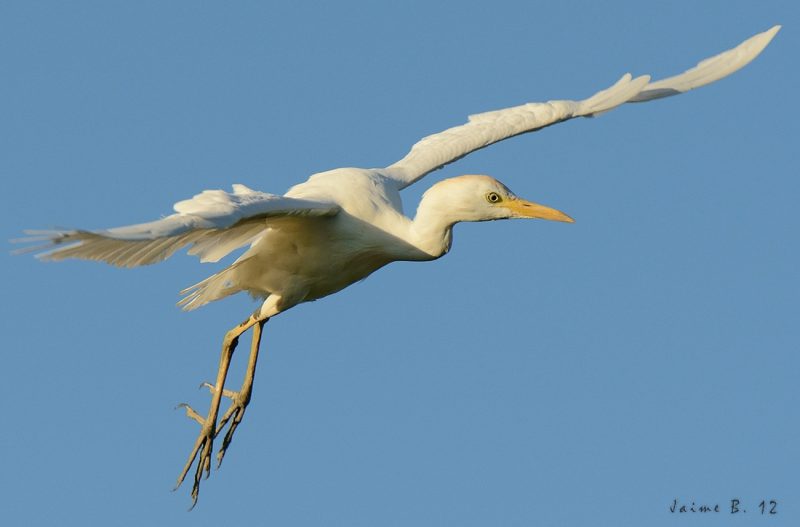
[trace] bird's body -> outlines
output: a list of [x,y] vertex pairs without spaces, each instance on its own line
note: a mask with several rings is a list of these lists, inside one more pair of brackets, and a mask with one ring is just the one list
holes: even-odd
[[[333,294],[394,261],[421,261],[437,259],[449,251],[454,223],[514,218],[534,218],[571,222],[571,218],[562,212],[516,197],[507,187],[490,176],[468,175],[440,181],[426,191],[413,218],[404,215],[400,191],[430,172],[493,143],[570,119],[600,115],[628,102],[641,102],[678,94],[721,79],[749,63],[766,47],[779,29],[778,25],[730,50],[706,60],[682,74],[652,83],[648,76],[623,76],[616,84],[582,101],[559,100],[525,105],[471,116],[467,123],[421,139],[404,158],[382,169],[341,168],[317,174],[282,195],[268,194],[235,184],[231,193],[218,190],[205,191],[175,205],[175,214],[148,223],[99,231],[34,231],[46,244],[32,249],[48,251],[41,255],[45,259],[83,258],[128,267],[157,263],[184,247],[205,262],[215,262],[237,249],[248,247],[234,263],[203,281],[183,291],[182,307],[192,309],[243,290],[264,301],[253,315],[226,335],[216,383],[208,385],[213,395],[210,412],[204,418],[186,405],[187,414],[203,426],[179,481],[179,485],[199,454],[192,496],[196,501],[201,475],[208,472],[214,437],[230,423],[218,455],[220,462],[249,402],[263,323],[271,317],[294,306]],[[240,335],[252,327],[253,341],[245,382],[238,393],[224,390],[228,364]],[[230,397],[234,402],[217,423],[220,398]]]
[[[506,202],[525,203],[495,179],[487,176],[467,175],[439,182],[426,192],[413,219],[404,215],[398,184],[380,169],[342,168],[313,175],[309,180],[290,189],[284,196],[322,204],[339,210],[336,214],[314,216],[296,215],[271,219],[248,250],[227,269],[184,291],[189,294],[181,303],[189,310],[242,290],[266,301],[259,312],[264,316],[271,317],[302,302],[313,301],[337,292],[351,284],[365,278],[378,269],[394,261],[425,261],[439,258],[450,250],[453,225],[460,221],[477,221],[513,217],[509,211],[483,217],[480,211],[486,193],[494,192]],[[546,219],[570,220],[554,211]],[[466,195],[462,200],[455,199],[460,191]],[[539,212],[552,210],[542,207]]]
[[449,228],[423,238],[415,229],[415,222],[404,215],[399,191],[396,184],[376,169],[342,168],[314,175],[309,180],[290,189],[284,196],[333,205],[339,208],[338,214],[322,216],[286,216],[265,222],[265,229],[256,242],[231,266],[187,291],[190,295],[184,305],[190,309],[239,291],[248,291],[252,296],[268,300],[262,311],[266,316],[272,316],[302,302],[316,300],[339,291],[393,261],[423,261],[441,257],[449,248]]

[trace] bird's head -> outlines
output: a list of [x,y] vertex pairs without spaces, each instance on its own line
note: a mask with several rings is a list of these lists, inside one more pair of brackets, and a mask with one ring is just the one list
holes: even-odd
[[444,180],[431,187],[424,195],[423,200],[427,207],[447,216],[455,222],[466,221],[483,221],[515,218],[552,220],[573,223],[573,219],[561,211],[523,199],[518,197],[503,184],[490,176],[480,175],[464,175]]

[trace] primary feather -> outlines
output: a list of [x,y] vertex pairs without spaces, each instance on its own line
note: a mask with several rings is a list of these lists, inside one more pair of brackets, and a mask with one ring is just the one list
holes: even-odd
[[196,255],[204,262],[215,262],[231,252],[252,242],[262,234],[269,220],[273,218],[289,216],[326,216],[336,214],[339,208],[336,204],[297,199],[256,191],[235,183],[232,194],[221,190],[206,190],[190,199],[178,202],[173,206],[176,213],[156,221],[98,231],[75,230],[25,231],[34,236],[24,241],[46,243],[31,248],[26,251],[46,251],[38,256],[45,260],[60,260],[71,258],[103,261],[121,267],[133,267],[156,263],[167,258],[183,247],[190,246],[189,254]]
[[545,127],[577,117],[592,117],[600,115],[628,102],[642,102],[679,94],[721,79],[742,68],[758,56],[779,31],[778,25],[754,36],[732,49],[702,61],[695,67],[681,74],[650,83],[648,75],[633,79],[628,73],[612,86],[583,101],[557,100],[540,103],[530,103],[520,106],[470,116],[467,123],[424,138],[415,144],[405,157],[386,168],[387,175],[396,181],[399,188],[405,188],[431,172],[461,158],[470,153],[499,141],[518,135],[539,130]]

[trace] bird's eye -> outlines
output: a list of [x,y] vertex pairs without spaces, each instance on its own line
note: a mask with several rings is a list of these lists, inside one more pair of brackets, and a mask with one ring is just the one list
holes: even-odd
[[497,203],[501,201],[502,199],[499,194],[495,192],[491,192],[487,194],[486,198],[488,202],[493,203]]

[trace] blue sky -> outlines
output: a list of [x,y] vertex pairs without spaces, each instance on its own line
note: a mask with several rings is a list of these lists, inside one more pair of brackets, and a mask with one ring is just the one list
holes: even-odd
[[[572,225],[543,222],[497,222],[459,225],[451,254],[433,263],[395,263],[338,295],[288,311],[268,324],[252,404],[221,469],[203,484],[199,506],[189,514],[188,487],[169,492],[198,430],[173,407],[183,400],[205,410],[208,396],[196,386],[215,374],[222,334],[256,307],[248,297],[228,299],[187,315],[175,307],[178,291],[219,269],[181,254],[156,266],[127,271],[89,262],[41,263],[28,256],[4,255],[2,399],[5,423],[0,511],[11,525],[677,525],[787,525],[800,523],[800,437],[797,213],[798,68],[800,11],[794,2],[510,2],[380,3],[159,2],[4,2],[0,8],[0,172],[5,188],[0,224],[6,240],[29,228],[101,228],[146,221],[170,212],[173,203],[203,190],[239,183],[277,194],[317,171],[343,166],[384,166],[400,158],[419,137],[462,123],[467,115],[537,100],[586,97],[628,72],[667,77],[780,22],[785,27],[757,61],[725,81],[679,97],[623,108],[594,120],[577,120],[498,144],[451,165],[408,191],[407,211],[413,211],[421,191],[440,178],[465,173],[493,174],[520,195],[562,209],[578,220]],[[727,505],[740,498],[748,520],[726,514],[676,519],[667,509],[674,499]],[[778,516],[761,518],[757,503],[776,499]],[[230,378],[236,387],[246,362],[241,352]]]

